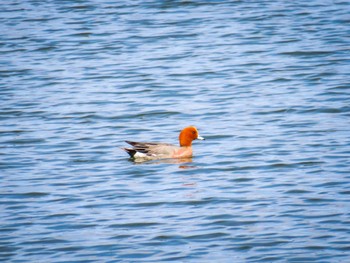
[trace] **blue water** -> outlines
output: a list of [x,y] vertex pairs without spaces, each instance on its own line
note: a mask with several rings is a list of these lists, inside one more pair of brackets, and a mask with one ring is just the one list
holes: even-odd
[[[350,1],[198,1],[33,1],[6,0],[0,6],[0,170],[0,262],[318,262],[350,262]],[[200,134],[208,140],[194,143],[194,157],[188,160],[133,163],[120,148],[126,146],[123,140],[177,142],[178,132],[187,125],[196,125]]]

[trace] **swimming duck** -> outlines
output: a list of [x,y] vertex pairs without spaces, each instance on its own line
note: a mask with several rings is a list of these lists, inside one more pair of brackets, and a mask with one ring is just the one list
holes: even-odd
[[132,146],[132,148],[121,148],[129,154],[131,158],[137,159],[152,160],[170,158],[187,158],[192,157],[193,153],[192,146],[192,141],[197,139],[200,140],[204,140],[204,137],[199,136],[198,131],[195,126],[190,126],[185,128],[180,132],[179,137],[179,142],[180,146],[172,145],[174,144],[151,142],[144,142],[124,141]]

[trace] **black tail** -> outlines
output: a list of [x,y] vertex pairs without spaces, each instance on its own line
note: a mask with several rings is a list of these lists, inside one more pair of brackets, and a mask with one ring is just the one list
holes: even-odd
[[129,157],[134,157],[134,155],[135,155],[137,151],[135,149],[125,148],[121,148],[124,150],[131,156]]

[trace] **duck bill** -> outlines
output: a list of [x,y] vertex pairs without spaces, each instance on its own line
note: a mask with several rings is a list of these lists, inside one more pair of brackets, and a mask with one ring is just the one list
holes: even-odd
[[198,136],[197,139],[200,140],[205,140],[205,138],[200,136]]

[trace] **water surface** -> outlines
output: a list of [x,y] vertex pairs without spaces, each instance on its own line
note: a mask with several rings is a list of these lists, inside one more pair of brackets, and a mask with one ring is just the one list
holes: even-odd
[[[2,4],[0,10],[0,120],[1,124],[0,145],[0,214],[0,259],[5,262],[343,262],[350,262],[350,162],[350,78],[349,74],[350,32],[350,4],[346,1],[146,1],[9,1]],[[125,140],[177,142],[178,132],[187,125],[195,125],[207,140],[194,143],[194,158],[186,160],[133,163],[121,149]]]

